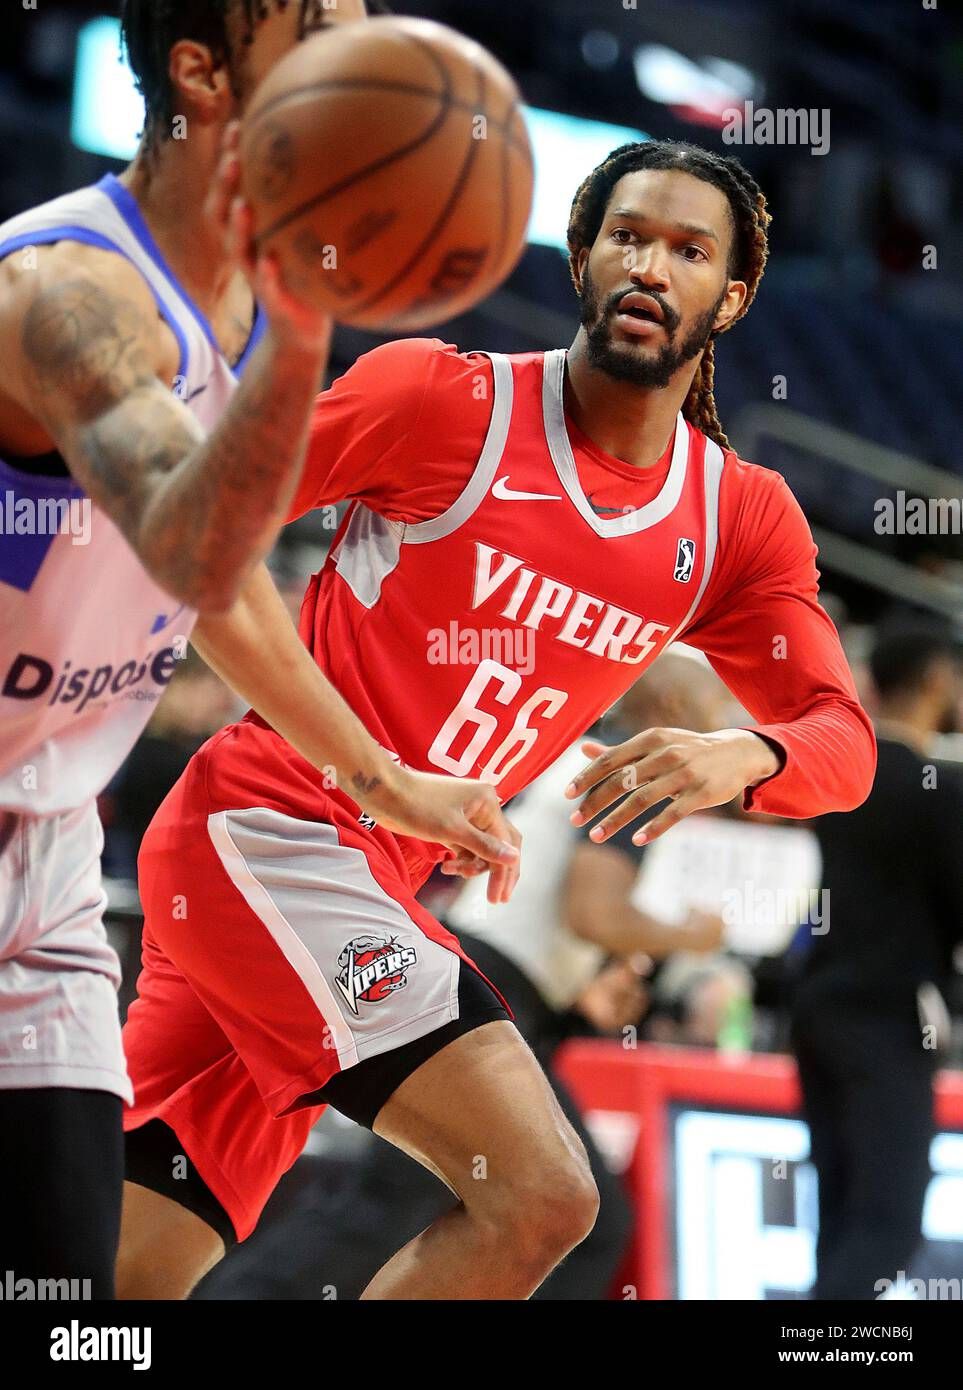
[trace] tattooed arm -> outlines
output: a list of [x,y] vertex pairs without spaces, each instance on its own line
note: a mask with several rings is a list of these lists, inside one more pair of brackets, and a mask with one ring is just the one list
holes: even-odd
[[10,346],[5,391],[62,454],[76,480],[118,526],[151,574],[176,597],[204,611],[226,611],[249,573],[274,542],[299,475],[310,412],[326,361],[331,321],[291,311],[270,262],[258,265],[258,291],[276,311],[227,412],[206,439],[193,415],[168,387],[176,370],[175,343],[139,273],[117,253],[67,242],[37,251],[38,268],[25,270],[4,261],[0,296],[0,335]]

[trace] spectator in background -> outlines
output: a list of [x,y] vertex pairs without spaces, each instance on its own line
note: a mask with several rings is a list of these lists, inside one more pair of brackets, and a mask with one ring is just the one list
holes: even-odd
[[819,1189],[820,1224],[814,1297],[821,1299],[872,1299],[877,1281],[905,1270],[919,1240],[933,1126],[932,1082],[939,1051],[947,1046],[949,1021],[941,999],[963,929],[963,770],[930,757],[935,734],[951,732],[958,708],[961,671],[959,646],[946,632],[918,623],[881,631],[868,660],[877,695],[874,710],[879,747],[877,779],[869,799],[852,813],[827,815],[814,822],[823,857],[822,884],[827,902],[819,935],[801,929],[807,947],[794,993],[792,1030]]
[[754,985],[752,973],[743,962],[723,956],[703,957],[681,953],[670,958],[659,974],[652,1000],[652,1011],[646,1025],[645,1039],[653,1042],[737,1051],[751,1050],[751,1019]]

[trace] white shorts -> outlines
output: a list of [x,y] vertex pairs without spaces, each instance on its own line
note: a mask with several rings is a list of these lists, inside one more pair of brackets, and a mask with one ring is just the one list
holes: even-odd
[[0,1090],[57,1087],[106,1090],[132,1103],[133,1095],[122,1050],[117,998],[121,975],[118,957],[108,941],[101,917],[106,903],[100,868],[103,834],[94,802],[75,810],[42,819],[0,810]]

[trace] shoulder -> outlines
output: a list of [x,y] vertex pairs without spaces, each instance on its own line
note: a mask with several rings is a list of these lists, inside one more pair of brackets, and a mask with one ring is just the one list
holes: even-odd
[[318,426],[338,412],[363,413],[366,421],[380,420],[409,436],[416,429],[421,441],[436,442],[436,438],[449,439],[454,430],[481,431],[492,408],[492,363],[479,353],[465,353],[440,338],[400,338],[364,353],[329,389],[318,396],[315,416]]
[[439,382],[460,379],[480,370],[490,369],[490,363],[483,355],[461,351],[454,345],[437,338],[401,338],[380,345],[359,357],[345,375],[353,377],[365,376],[382,382],[402,385],[423,382],[429,378]]
[[731,450],[725,450],[720,491],[720,530],[724,541],[728,530],[730,539],[737,536],[758,541],[762,537],[777,537],[782,541],[792,541],[808,549],[812,547],[811,531],[800,504],[783,476],[777,471],[743,459]]
[[177,344],[166,342],[151,290],[139,271],[120,253],[80,243],[65,241],[32,249],[31,259],[13,253],[0,262],[0,329],[14,348],[6,359],[14,394],[31,401],[38,382],[64,390],[108,376],[122,356],[138,362],[151,374],[173,376],[176,371],[176,356],[167,361]]
[[40,296],[53,300],[68,300],[82,295],[95,296],[107,303],[131,302],[143,309],[145,317],[156,318],[156,305],[150,289],[141,272],[120,252],[65,239],[49,245],[26,248],[9,254],[0,262],[3,296],[14,295],[33,300]]
[[64,240],[50,246],[33,248],[31,259],[13,253],[0,262],[0,318],[8,331],[18,324],[23,332],[20,340],[26,357],[43,352],[58,341],[65,353],[72,346],[79,351],[87,341],[113,336],[143,341],[156,337],[157,311],[149,286],[137,269],[118,252]]
[[782,475],[775,470],[741,458],[731,449],[723,449],[722,485],[732,498],[742,504],[786,506],[790,504],[799,505]]

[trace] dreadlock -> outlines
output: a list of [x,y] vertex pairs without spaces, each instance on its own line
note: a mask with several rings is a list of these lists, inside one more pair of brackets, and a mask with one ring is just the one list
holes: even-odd
[[[300,6],[299,38],[321,23],[326,8],[323,0],[123,0],[122,21],[122,39],[138,90],[144,98],[146,110],[145,130],[150,144],[168,137],[172,129],[174,96],[169,75],[169,61],[171,48],[180,40],[190,40],[208,46],[217,64],[227,62],[230,52],[227,15],[237,8],[243,19],[242,44],[251,45],[258,24],[269,16],[274,5],[283,12],[292,2]],[[388,13],[387,7],[378,0],[368,0],[368,12]]]
[[[685,142],[650,142],[627,144],[616,149],[583,181],[573,201],[568,230],[569,263],[574,282],[579,252],[595,243],[614,187],[624,175],[643,169],[684,171],[720,189],[727,197],[735,230],[728,266],[728,277],[747,283],[746,300],[727,328],[747,312],[755,296],[768,256],[768,227],[771,219],[763,193],[751,175],[738,161]],[[706,347],[683,406],[683,417],[725,449],[730,446],[718,418],[714,396],[714,333]]]

